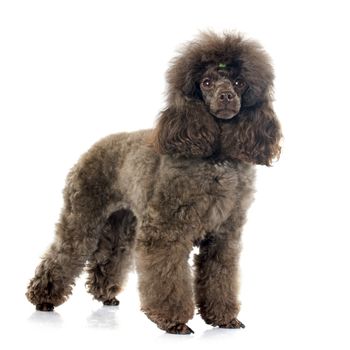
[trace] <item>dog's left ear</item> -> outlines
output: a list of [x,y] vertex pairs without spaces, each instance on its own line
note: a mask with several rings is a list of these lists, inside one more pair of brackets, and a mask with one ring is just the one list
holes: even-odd
[[219,129],[212,116],[209,115],[204,106],[200,101],[190,100],[186,100],[183,98],[179,104],[171,105],[161,113],[154,131],[153,140],[153,145],[158,152],[162,154],[171,154],[176,156],[191,157],[199,157],[203,158],[212,155],[217,147],[217,142],[219,134]]
[[269,100],[265,100],[241,111],[232,124],[228,123],[221,126],[221,152],[232,158],[239,159],[251,163],[270,166],[274,159],[278,159],[281,151],[280,142],[282,135],[280,124],[273,110]]

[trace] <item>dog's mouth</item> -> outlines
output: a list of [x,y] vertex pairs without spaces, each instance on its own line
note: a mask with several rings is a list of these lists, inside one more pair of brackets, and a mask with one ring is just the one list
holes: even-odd
[[212,114],[216,117],[220,119],[230,119],[237,115],[239,111],[240,110],[226,108],[224,109],[220,109],[216,111],[212,112]]

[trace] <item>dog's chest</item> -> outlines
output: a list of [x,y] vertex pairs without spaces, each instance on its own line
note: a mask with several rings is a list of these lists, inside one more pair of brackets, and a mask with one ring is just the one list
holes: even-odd
[[201,211],[202,221],[207,231],[213,230],[222,224],[230,215],[234,210],[237,204],[239,195],[240,175],[236,168],[231,166],[231,164],[227,162],[223,162],[214,164],[209,176],[205,179],[205,183],[203,197],[204,202],[207,202]]
[[188,185],[192,192],[191,198],[197,214],[199,215],[205,231],[211,231],[216,230],[232,215],[236,212],[249,206],[253,192],[254,172],[251,166],[248,166],[241,163],[224,161],[197,167],[193,167],[192,172],[188,172],[185,177],[184,188]]

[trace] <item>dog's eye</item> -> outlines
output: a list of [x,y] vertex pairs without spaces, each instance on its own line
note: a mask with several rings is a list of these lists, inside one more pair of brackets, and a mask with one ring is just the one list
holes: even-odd
[[203,78],[202,85],[207,88],[211,87],[212,83],[211,79],[209,78],[205,78],[204,80]]
[[239,78],[238,78],[234,81],[234,85],[239,88],[241,89],[242,88],[246,86],[246,85],[245,81]]

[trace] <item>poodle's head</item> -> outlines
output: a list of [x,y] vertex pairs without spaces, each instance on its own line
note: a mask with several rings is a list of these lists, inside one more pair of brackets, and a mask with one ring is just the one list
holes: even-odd
[[271,101],[274,75],[269,58],[260,45],[237,34],[225,34],[221,36],[211,33],[205,33],[200,35],[198,39],[185,45],[181,51],[179,56],[174,59],[167,74],[168,90],[168,106],[161,114],[155,129],[154,145],[160,153],[188,157],[213,157],[237,159],[252,163],[270,165],[273,159],[279,156],[280,150],[279,142],[281,137],[280,125],[274,114]]
[[221,119],[230,119],[239,113],[241,106],[241,102],[247,88],[247,84],[243,78],[240,75],[237,68],[233,66],[228,66],[225,64],[221,63],[218,65],[214,64],[210,65],[202,75],[199,85],[199,89],[198,93],[200,93],[202,99],[208,107],[208,111],[214,116]]

